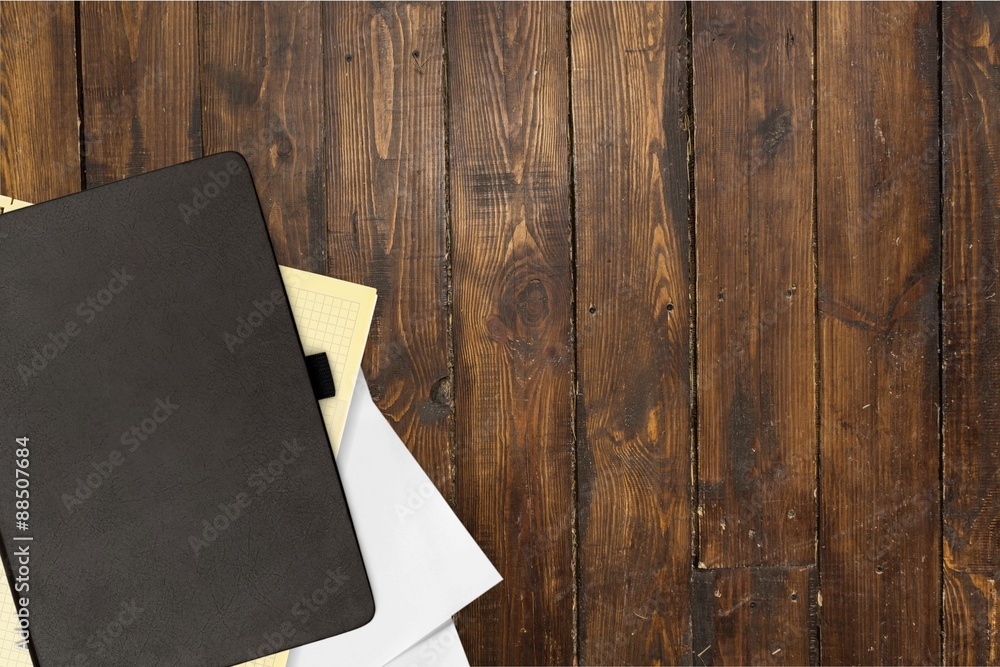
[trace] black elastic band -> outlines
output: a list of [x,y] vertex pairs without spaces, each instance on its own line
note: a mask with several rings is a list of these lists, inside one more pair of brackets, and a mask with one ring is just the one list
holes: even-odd
[[312,355],[306,356],[305,359],[310,380],[315,395],[318,400],[334,397],[336,394],[334,380],[326,353],[320,353]]

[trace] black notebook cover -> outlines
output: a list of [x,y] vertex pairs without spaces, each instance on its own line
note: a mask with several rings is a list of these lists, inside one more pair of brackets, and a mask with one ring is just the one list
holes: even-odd
[[0,221],[0,538],[17,605],[25,605],[35,662],[48,666],[229,666],[353,629],[372,619],[374,604],[350,516],[248,167],[240,155],[227,152],[6,214]]

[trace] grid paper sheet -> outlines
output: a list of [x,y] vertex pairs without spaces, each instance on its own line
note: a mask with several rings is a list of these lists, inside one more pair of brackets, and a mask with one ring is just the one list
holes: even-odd
[[[322,402],[321,409],[334,453],[338,451],[364,348],[366,344],[376,301],[375,289],[282,266],[280,270],[303,347],[306,355],[326,350],[334,378],[337,396]],[[0,569],[4,579],[3,588],[7,594],[0,590],[0,667],[33,667],[28,650],[18,647],[20,639],[16,608],[7,584],[6,573]],[[283,652],[242,664],[236,667],[286,667],[288,652]],[[0,214],[31,204],[0,195]]]
[[321,409],[334,453],[338,452],[363,353],[367,340],[376,301],[376,291],[372,288],[282,266],[280,270],[305,354],[327,353],[336,388],[336,397],[321,401]]
[[27,202],[24,202],[0,195],[0,213],[2,213],[32,205]]

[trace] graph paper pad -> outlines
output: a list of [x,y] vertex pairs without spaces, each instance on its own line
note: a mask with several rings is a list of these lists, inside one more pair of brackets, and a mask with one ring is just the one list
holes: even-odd
[[31,205],[28,203],[0,195],[0,213],[2,213]]
[[[362,356],[367,340],[376,298],[374,289],[282,266],[280,270],[303,347],[306,355],[326,350],[334,377],[337,396],[321,402],[321,410],[334,453],[338,451]],[[0,594],[0,667],[33,667],[28,651],[19,647],[20,636],[15,604],[10,594],[5,571],[0,570],[3,577],[3,590]],[[235,667],[286,667],[288,651],[244,663]],[[0,195],[0,214],[31,204]]]
[[306,356],[326,351],[334,377],[336,397],[319,402],[334,454],[338,452],[361,360],[367,340],[376,301],[376,289],[290,268],[281,265],[280,271]]

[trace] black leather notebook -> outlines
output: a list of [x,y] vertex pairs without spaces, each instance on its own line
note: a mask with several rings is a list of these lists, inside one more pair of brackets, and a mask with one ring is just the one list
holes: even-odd
[[227,152],[9,213],[0,218],[0,497],[0,530],[4,561],[37,664],[48,666],[229,666],[354,629],[373,618],[374,603],[342,488],[248,167],[240,155]]

